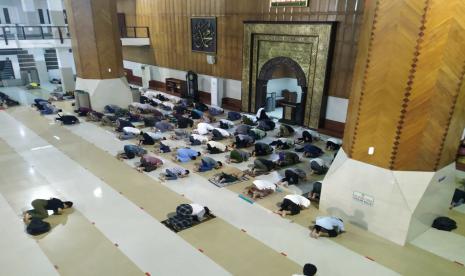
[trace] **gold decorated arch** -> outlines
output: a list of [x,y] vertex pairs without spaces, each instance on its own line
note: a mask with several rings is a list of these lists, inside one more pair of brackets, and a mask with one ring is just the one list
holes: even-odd
[[271,60],[281,57],[289,58],[297,63],[305,74],[307,87],[302,88],[307,92],[305,103],[304,125],[313,128],[318,128],[325,111],[327,89],[331,54],[332,50],[333,38],[335,31],[335,23],[321,22],[298,22],[245,22],[244,30],[242,86],[242,110],[248,112],[256,112],[257,80],[264,65]]

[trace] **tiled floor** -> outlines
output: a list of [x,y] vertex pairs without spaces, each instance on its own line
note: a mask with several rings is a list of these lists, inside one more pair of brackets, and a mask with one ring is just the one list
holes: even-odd
[[[208,182],[208,177],[214,173],[194,174],[183,180],[161,183],[157,180],[159,171],[141,175],[133,169],[135,161],[120,162],[113,157],[126,143],[116,139],[114,132],[91,123],[84,122],[75,126],[65,127],[54,124],[52,116],[42,117],[30,108],[19,107],[0,113],[0,168],[8,173],[0,173],[0,192],[5,200],[0,197],[0,213],[10,209],[8,216],[16,225],[0,236],[0,245],[11,244],[7,237],[13,236],[12,241],[24,243],[29,253],[23,261],[35,257],[34,268],[46,275],[56,275],[55,264],[60,275],[143,275],[146,271],[153,275],[290,275],[299,271],[304,263],[311,262],[318,266],[320,275],[463,275],[465,268],[451,261],[462,259],[447,256],[436,248],[419,245],[400,247],[349,224],[347,233],[335,239],[309,239],[307,228],[319,211],[314,207],[291,219],[282,219],[271,212],[286,193],[301,193],[308,190],[311,182],[280,192],[251,204],[237,197],[250,181],[220,189]],[[22,223],[17,216],[34,197],[47,197],[53,195],[73,199],[76,203],[75,211],[63,217],[51,217],[53,230],[37,243],[19,229]],[[177,234],[171,232],[159,223],[180,203],[192,201],[207,205],[213,210],[217,218]],[[17,262],[0,252],[0,268],[0,275],[31,275]],[[226,166],[225,170],[244,170],[250,162]],[[281,178],[277,171],[259,178],[274,180]],[[173,166],[168,155],[162,155],[167,167]],[[270,142],[274,134],[270,133],[264,141]],[[76,259],[81,261],[82,268],[78,269]],[[216,155],[215,158],[223,160],[225,155]],[[326,154],[325,159],[330,160],[333,154]]]

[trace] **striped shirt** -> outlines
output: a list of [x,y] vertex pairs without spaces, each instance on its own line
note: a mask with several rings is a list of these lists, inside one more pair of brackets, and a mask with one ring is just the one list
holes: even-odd
[[174,174],[178,175],[182,175],[186,173],[186,169],[179,167],[175,167],[168,169],[168,170]]

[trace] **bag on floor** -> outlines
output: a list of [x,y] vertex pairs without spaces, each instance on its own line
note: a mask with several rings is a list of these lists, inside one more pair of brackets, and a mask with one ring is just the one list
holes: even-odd
[[26,228],[26,232],[31,235],[35,235],[34,236],[42,234],[47,232],[50,231],[51,227],[49,223],[39,219],[32,219],[31,221]]
[[176,215],[170,218],[169,219],[170,224],[174,227],[173,228],[179,231],[188,228],[192,226],[193,222],[193,218],[192,214],[193,210],[191,205],[187,204],[180,204],[176,209]]
[[79,119],[76,117],[72,115],[64,115],[62,116],[58,114],[58,117],[54,119],[57,121],[61,121],[64,125],[73,125],[77,123],[79,123]]
[[457,225],[455,221],[447,217],[439,217],[435,219],[432,225],[432,227],[438,229],[438,230],[449,231],[453,230],[457,228]]

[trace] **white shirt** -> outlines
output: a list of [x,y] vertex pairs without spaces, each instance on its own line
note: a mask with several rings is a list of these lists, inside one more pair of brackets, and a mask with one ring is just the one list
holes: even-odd
[[204,211],[204,206],[194,203],[190,203],[192,204],[188,204],[192,207],[193,210],[192,215],[197,215]]
[[207,143],[212,147],[216,147],[215,148],[219,149],[219,150],[224,152],[226,149],[226,145],[222,144],[222,143],[215,141],[211,141]]
[[144,132],[148,135],[153,139],[156,140],[160,140],[164,137],[163,136],[161,133],[157,132]]
[[265,109],[262,107],[263,108],[259,108],[256,114],[256,117],[259,117],[261,112],[263,112],[261,111]]
[[139,129],[132,127],[124,127],[123,130],[124,133],[128,134],[132,134],[139,135],[141,131]]
[[340,139],[334,138],[329,138],[325,141],[330,142],[331,142],[337,145],[342,145],[342,141]]
[[158,104],[162,104],[163,102],[160,100],[156,98],[152,98],[151,100],[156,103]]
[[138,102],[134,102],[129,105],[136,108],[142,108],[146,105]]
[[274,192],[276,189],[276,185],[273,183],[269,181],[263,180],[254,180],[253,183],[256,188],[260,190],[272,189]]
[[197,130],[198,134],[203,135],[205,135],[209,133],[209,131],[213,130],[214,128],[213,126],[207,123],[198,123],[197,128]]
[[314,162],[318,163],[318,165],[322,166],[326,166],[324,160],[320,158],[313,158],[315,159],[311,159],[310,162],[310,163]]
[[225,124],[226,124],[230,126],[234,126],[235,125],[234,122],[233,122],[229,120],[223,119],[220,120],[220,121]]
[[219,128],[215,128],[216,130],[220,132],[223,137],[229,137],[231,134],[227,131],[223,129]]
[[197,134],[192,134],[192,137],[196,140],[200,141],[201,143],[208,142],[208,137],[206,136],[201,135]]
[[168,108],[173,109],[175,105],[173,103],[169,102],[163,102],[162,104],[165,106],[170,107]]
[[284,199],[288,199],[295,203],[296,204],[300,206],[305,206],[303,207],[308,208],[310,205],[310,200],[300,195],[295,194],[285,195]]
[[155,98],[159,93],[152,91],[147,91],[142,95],[144,96],[151,99]]
[[316,220],[315,224],[327,230],[332,230],[336,227],[339,232],[344,231],[344,225],[342,221],[335,217],[317,217]]

